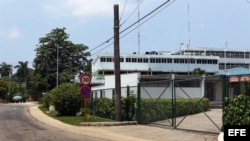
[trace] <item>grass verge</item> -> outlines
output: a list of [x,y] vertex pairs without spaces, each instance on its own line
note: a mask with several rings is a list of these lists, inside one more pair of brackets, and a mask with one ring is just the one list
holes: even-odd
[[[79,126],[81,122],[85,122],[85,117],[81,115],[73,116],[58,116],[57,112],[50,112],[48,113],[46,108],[45,108],[41,106],[39,106],[39,109],[45,114],[46,114],[51,117],[58,120],[68,124],[75,125]],[[113,122],[113,120],[102,118],[90,115],[87,115],[86,120],[86,122]]]

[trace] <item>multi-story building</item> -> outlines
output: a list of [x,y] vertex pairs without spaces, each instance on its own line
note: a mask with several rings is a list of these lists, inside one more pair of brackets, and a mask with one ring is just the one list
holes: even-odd
[[238,67],[248,68],[249,70],[250,62],[250,50],[244,49],[237,49],[219,48],[204,48],[206,47],[198,48],[191,48],[183,47],[185,48],[180,48],[180,49],[176,51],[171,53],[173,55],[184,55],[199,56],[199,55],[204,56],[217,56],[219,57],[218,64],[219,65],[218,67],[219,73],[222,73],[227,70]]
[[[145,54],[135,54],[137,53],[129,54],[120,54],[120,65],[121,73],[139,72],[143,75],[144,74],[148,74],[152,75],[159,74],[166,74],[173,73],[177,74],[184,75],[188,74],[194,70],[194,69],[199,68],[206,71],[206,73],[213,74],[219,73],[220,74],[226,70],[231,69],[236,67],[240,67],[249,68],[250,64],[250,50],[225,49],[215,48],[192,48],[182,47],[176,51],[170,52],[159,51],[159,52],[154,51],[150,52],[146,52]],[[92,61],[92,72],[95,74],[114,74],[114,58],[113,54],[100,54]]]

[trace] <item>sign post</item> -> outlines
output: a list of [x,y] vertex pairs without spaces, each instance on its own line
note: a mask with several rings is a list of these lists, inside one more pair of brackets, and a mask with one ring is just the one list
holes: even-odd
[[80,93],[83,98],[84,105],[83,109],[84,107],[84,118],[86,123],[87,119],[87,100],[90,96],[92,92],[90,85],[91,81],[91,76],[87,74],[84,74],[80,76],[80,81],[81,85],[82,85],[80,89]]

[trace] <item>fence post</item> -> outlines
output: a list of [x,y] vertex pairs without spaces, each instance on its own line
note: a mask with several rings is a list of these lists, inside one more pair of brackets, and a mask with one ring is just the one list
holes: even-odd
[[171,81],[172,95],[172,125],[175,129],[176,127],[176,115],[175,117],[176,111],[176,102],[175,87],[175,76],[173,73],[171,76]]
[[130,97],[130,88],[128,84],[127,87],[127,98]]
[[93,101],[94,96],[93,95],[93,91],[90,97],[91,102],[90,103],[91,115],[93,115],[93,103],[94,99]]
[[[225,102],[225,98],[228,97],[228,92],[227,94],[228,89],[227,84],[227,76],[226,75],[222,75],[221,77],[222,81],[222,127],[224,123],[224,114],[223,114],[225,109],[226,103]],[[222,128],[224,128],[223,126]]]
[[129,117],[130,105],[129,107],[130,103],[129,105],[130,101],[130,97],[129,99],[130,95],[130,89],[128,84],[126,90],[127,88],[127,97],[125,99],[125,118],[128,122],[129,118]]
[[113,87],[112,92],[112,99],[115,99],[115,89]]
[[137,123],[139,123],[140,125],[141,121],[141,94],[140,89],[140,85],[138,82],[137,87]]

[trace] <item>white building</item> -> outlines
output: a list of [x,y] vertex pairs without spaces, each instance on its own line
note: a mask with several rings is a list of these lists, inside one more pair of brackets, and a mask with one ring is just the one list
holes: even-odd
[[218,62],[219,66],[218,67],[219,73],[223,73],[226,70],[238,67],[248,68],[249,70],[250,66],[250,50],[244,49],[237,49],[219,48],[207,48],[203,47],[191,48],[184,47],[170,54],[175,55],[186,55],[188,54],[192,56],[200,56],[198,55],[207,56],[215,56],[219,57],[219,61]]
[[[180,76],[186,76],[194,70],[194,69],[199,68],[203,70],[207,73],[212,75],[217,74],[224,74],[227,70],[238,67],[241,67],[249,69],[250,63],[250,50],[225,49],[211,48],[190,48],[184,47],[177,50],[178,51],[168,52],[163,51],[159,52],[154,51],[152,52],[147,52],[144,54],[120,54],[120,71],[122,75],[121,78],[122,84],[126,84],[121,87],[125,87],[127,84],[134,87],[136,86],[136,83],[129,83],[129,81],[136,81],[144,76],[156,76],[170,74],[174,74]],[[112,96],[105,90],[109,89],[114,89],[115,85],[114,70],[114,58],[113,54],[99,54],[92,62],[92,73],[94,77],[103,76],[103,84],[99,86],[92,87],[97,98],[99,94],[98,91],[102,89],[106,91],[104,95],[106,97],[110,97]],[[194,97],[201,97],[205,95],[211,99],[209,100],[221,101],[222,94],[221,91],[221,81],[215,85],[214,84],[213,80],[199,80],[200,85],[197,87],[184,86],[183,89],[192,93]],[[147,91],[159,92],[165,87],[159,86],[155,86],[159,88],[152,87],[148,87]],[[208,90],[209,86],[213,85],[215,86],[209,94],[203,92]],[[179,94],[184,96],[184,94],[180,92],[177,88],[176,91],[179,91]],[[122,95],[124,95],[126,90],[123,90]],[[169,89],[165,93],[170,93]],[[137,91],[137,88],[133,91]],[[157,94],[154,96],[157,97]]]
[[[192,48],[182,47],[176,51],[170,52],[163,52],[165,51],[158,52],[152,51],[154,52],[147,52],[144,54],[120,54],[120,63],[121,73],[138,72],[142,74],[148,74],[152,75],[157,74],[167,74],[171,73],[180,74],[187,74],[197,68],[204,69],[208,74],[222,73],[226,70],[231,69],[236,67],[240,67],[249,68],[250,66],[250,50],[229,49],[209,48]],[[114,74],[114,59],[113,54],[100,54],[92,61],[92,74],[101,74],[103,75],[108,74]]]
[[[213,74],[218,73],[219,69],[219,63],[218,65],[219,57],[217,56],[206,56],[198,55],[200,56],[183,55],[161,54],[155,53],[157,54],[153,54],[149,53],[151,54],[121,54],[120,57],[120,69],[122,74],[127,73],[135,72],[139,72],[143,75],[169,74],[173,73],[178,74],[186,74],[192,71],[197,68],[203,69],[204,71],[205,69],[207,73]],[[113,54],[99,54],[92,62],[92,74],[97,74],[95,75],[102,74],[100,75],[114,74],[114,58]]]

